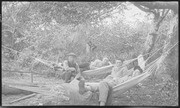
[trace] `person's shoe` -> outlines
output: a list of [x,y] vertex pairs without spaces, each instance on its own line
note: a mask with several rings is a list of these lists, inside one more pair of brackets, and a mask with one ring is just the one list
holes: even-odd
[[100,102],[100,106],[105,106],[105,102]]
[[84,80],[80,80],[78,85],[79,87],[79,92],[80,94],[84,94],[86,92],[85,85],[85,81]]

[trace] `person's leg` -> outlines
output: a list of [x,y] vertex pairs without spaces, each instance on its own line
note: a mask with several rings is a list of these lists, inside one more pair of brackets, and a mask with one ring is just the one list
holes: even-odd
[[109,90],[107,100],[106,105],[112,105],[112,104],[113,94],[112,96],[113,92],[112,94],[113,90],[113,88],[109,86]]
[[100,82],[99,87],[99,98],[100,106],[105,106],[106,104],[107,99],[108,97],[109,91],[109,87],[107,82]]
[[85,81],[81,79],[79,82],[78,87],[79,85],[79,92],[80,94],[84,94],[86,92],[85,85]]

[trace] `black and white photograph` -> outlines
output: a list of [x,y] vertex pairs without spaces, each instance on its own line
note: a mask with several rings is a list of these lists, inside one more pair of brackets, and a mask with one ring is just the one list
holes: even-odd
[[1,86],[2,90],[1,97],[1,102],[2,106],[130,106],[134,107],[147,106],[179,106],[179,87],[179,54],[178,50],[179,40],[178,35],[179,24],[178,1],[68,1],[2,1],[1,28]]

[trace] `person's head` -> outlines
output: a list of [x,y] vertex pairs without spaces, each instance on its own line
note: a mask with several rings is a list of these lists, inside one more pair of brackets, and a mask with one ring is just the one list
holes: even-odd
[[117,67],[122,66],[124,60],[122,59],[118,60],[116,60],[116,65]]
[[74,53],[70,53],[69,55],[68,53],[68,61],[70,62],[74,62],[76,55]]

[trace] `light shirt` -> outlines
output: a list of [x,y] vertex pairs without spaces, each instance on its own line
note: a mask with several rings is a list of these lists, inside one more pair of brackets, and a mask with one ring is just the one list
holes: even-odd
[[114,86],[118,84],[119,83],[119,79],[123,77],[124,77],[124,76],[128,70],[126,66],[122,67],[117,67],[115,66],[112,70],[111,74],[107,76],[104,80],[105,81],[109,83],[111,85],[109,86]]
[[114,77],[119,78],[123,77],[128,70],[126,66],[122,67],[114,67],[112,70],[111,76]]
[[145,61],[141,53],[138,57],[138,64],[141,68],[144,72],[145,66]]

